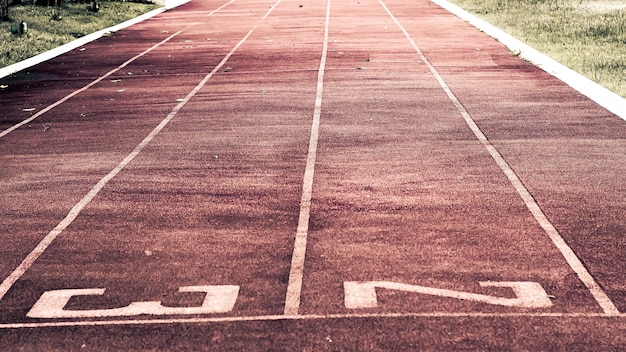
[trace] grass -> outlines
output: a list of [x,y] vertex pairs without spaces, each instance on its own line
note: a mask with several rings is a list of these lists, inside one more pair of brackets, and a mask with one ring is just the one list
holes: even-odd
[[[157,8],[158,5],[142,3],[126,2],[102,1],[100,5],[100,11],[95,13],[87,10],[88,5],[84,4],[64,2],[60,7],[46,7],[31,5],[19,5],[11,6],[9,10],[9,21],[0,21],[0,67],[4,67],[23,60],[72,41],[83,36],[120,23]],[[21,21],[27,22],[28,30],[26,34],[18,35],[11,33],[11,25]],[[54,15],[61,15],[60,20]]]
[[626,2],[622,0],[448,0],[489,22],[538,50],[605,87],[626,98]]

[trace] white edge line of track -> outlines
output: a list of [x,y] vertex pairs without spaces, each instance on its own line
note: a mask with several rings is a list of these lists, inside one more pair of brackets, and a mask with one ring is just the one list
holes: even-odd
[[445,0],[430,0],[434,3],[448,11],[500,42],[522,58],[528,61],[557,78],[622,119],[626,120],[626,99],[618,95],[610,90],[587,78],[526,44],[491,24],[469,13],[457,6]]
[[231,50],[215,67],[212,71],[205,76],[187,95],[152,131],[146,138],[111,171],[98,182],[69,212],[66,216],[54,229],[50,231],[18,266],[0,285],[0,301],[4,297],[16,281],[20,279],[25,273],[52,243],[78,216],[84,207],[91,202],[110,180],[113,178],[129,164],[160,132],[177,114],[187,103],[208,81],[213,75],[221,69],[230,58],[243,44],[263,21],[266,19],[273,10],[282,0],[278,0],[255,25]]
[[182,32],[178,31],[165,39],[133,57],[117,67],[98,78],[92,81],[83,87],[76,90],[55,102],[42,109],[30,117],[0,132],[0,139],[13,131],[29,123],[78,94],[85,91],[128,65],[137,59],[143,56],[156,48],[172,39],[174,37]]
[[469,127],[476,137],[486,149],[503,172],[524,202],[530,212],[560,252],[569,265],[589,291],[604,312],[609,315],[620,315],[619,311],[608,296],[598,284],[575,253],[565,241],[543,212],[530,193],[493,144],[486,137],[475,122],[469,113],[448,86],[436,69],[425,56],[408,32],[385,5],[383,0],[379,0],[379,2],[406,37],[419,56],[422,61],[429,69],[439,83],[450,100],[464,119]]
[[44,328],[57,327],[75,327],[114,326],[147,325],[174,324],[191,324],[242,322],[287,321],[321,320],[356,319],[432,318],[614,318],[626,318],[626,314],[612,315],[600,313],[494,313],[468,312],[464,313],[434,312],[414,313],[381,313],[375,314],[369,313],[302,315],[271,315],[249,316],[215,317],[156,319],[110,320],[46,322],[22,323],[12,323],[0,324],[0,329]]
[[303,187],[300,205],[300,211],[291,264],[286,296],[284,312],[285,315],[297,315],[299,310],[308,232],[314,173],[318,140],[322,102],[324,74],[327,56],[331,0],[327,0],[326,16],[324,34],[322,53],[318,73],[315,104],[305,171],[303,181]]

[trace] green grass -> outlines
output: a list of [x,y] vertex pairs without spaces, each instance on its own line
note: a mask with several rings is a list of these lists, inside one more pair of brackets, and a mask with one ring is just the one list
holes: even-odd
[[457,5],[500,28],[510,34],[565,65],[620,95],[626,98],[626,1],[620,0],[449,0]]
[[[85,4],[64,2],[60,8],[52,7],[44,7],[32,5],[21,5],[11,6],[9,10],[10,21],[0,21],[0,68],[23,60],[72,41],[83,36],[120,23],[157,8],[158,5],[142,3],[103,1],[100,5],[100,11],[96,13],[88,11]],[[28,32],[22,36],[11,33],[11,25],[21,21],[25,21],[28,25]],[[52,17],[57,13],[61,16],[61,20],[57,20]]]

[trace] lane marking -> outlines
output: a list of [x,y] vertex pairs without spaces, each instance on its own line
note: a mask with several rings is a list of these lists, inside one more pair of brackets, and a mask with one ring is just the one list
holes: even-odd
[[201,292],[206,294],[200,307],[171,307],[163,306],[161,301],[133,302],[126,307],[106,309],[84,310],[65,310],[64,308],[72,297],[81,296],[104,295],[105,288],[85,289],[72,289],[56,290],[44,292],[40,298],[26,315],[30,318],[56,319],[63,318],[84,318],[107,317],[117,317],[143,315],[181,315],[227,313],[233,309],[239,292],[239,286],[230,285],[193,286],[180,287],[178,292]]
[[1,138],[22,126],[31,122],[42,115],[65,102],[71,98],[85,91],[128,65],[139,58],[163,44],[167,42],[182,32],[183,31],[178,31],[160,42],[147,49],[143,52],[133,57],[122,64],[81,88],[67,95],[56,102],[46,107],[27,119],[8,128],[0,133],[0,138]]
[[[167,42],[181,33],[184,29],[171,35],[160,42],[147,49],[143,52],[131,58],[117,67],[81,88],[67,95],[56,102],[46,107],[27,119],[10,127],[3,131],[0,131],[0,139],[15,130],[29,123],[56,107],[62,104],[73,97],[85,91],[115,73],[127,66],[134,61]],[[206,16],[210,16],[235,1],[236,0],[231,0],[211,12]],[[185,27],[193,26],[197,24],[197,22],[191,24]]]
[[206,15],[206,17],[212,16],[215,12],[217,12],[221,10],[230,4],[231,4],[236,0],[231,0],[217,8]]
[[385,5],[383,0],[379,0],[379,2],[406,37],[422,61],[429,69],[453,104],[462,116],[476,137],[486,149],[509,180],[533,216],[561,253],[569,265],[590,292],[605,313],[609,315],[620,315],[619,311],[607,295],[587,270],[578,257],[565,241],[543,212],[528,190],[497,149],[487,138],[480,129],[471,116],[443,79],[436,69],[425,56],[408,32]]
[[5,280],[0,285],[0,301],[4,297],[18,279],[19,280],[25,273],[52,243],[78,216],[84,207],[91,202],[107,183],[121,171],[146,147],[177,114],[187,103],[208,81],[213,75],[219,71],[230,58],[242,45],[282,0],[278,0],[254,26],[231,50],[214,69],[203,78],[188,94],[183,100],[176,105],[173,109],[134,150],[123,159],[110,173],[105,176],[72,208],[64,219],[51,231],[47,234],[33,250]]
[[167,324],[194,324],[217,323],[246,322],[281,321],[331,320],[358,319],[383,319],[406,318],[599,318],[626,319],[626,314],[611,315],[603,313],[532,313],[528,312],[514,313],[489,313],[469,312],[465,313],[435,312],[428,312],[424,313],[381,313],[373,314],[369,313],[357,314],[279,315],[213,317],[191,318],[158,318],[154,319],[114,320],[73,321],[51,322],[21,323],[12,323],[0,324],[0,329],[23,329],[61,327],[120,326],[154,325]]
[[328,49],[328,44],[331,0],[327,0],[327,4],[322,53],[318,72],[316,96],[306,166],[304,175],[299,217],[297,230],[295,238],[284,310],[284,315],[297,315],[300,304],[302,285],[304,265],[306,251],[312,192],[317,147],[319,135],[319,129],[322,103],[324,75]]
[[529,61],[541,69],[557,78],[582,94],[586,96],[622,119],[626,121],[626,99],[586,77],[562,64],[489,23],[469,13],[457,6],[445,0],[433,0],[432,2],[436,4],[502,43],[511,51],[515,53],[519,53],[519,56]]
[[348,281],[344,282],[345,300],[345,307],[350,309],[374,308],[378,307],[376,288],[381,288],[392,290],[459,299],[504,306],[509,307],[532,308],[544,308],[552,306],[552,302],[543,288],[538,282],[496,282],[488,281],[479,283],[481,287],[506,287],[511,288],[516,296],[516,298],[510,298],[443,289],[385,281],[378,281],[360,282]]

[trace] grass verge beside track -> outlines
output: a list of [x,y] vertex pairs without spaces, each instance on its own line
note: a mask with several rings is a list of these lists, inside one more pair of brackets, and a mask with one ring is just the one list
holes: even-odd
[[615,0],[450,0],[454,3],[469,12],[487,21],[566,66],[620,95],[626,98],[626,2]]
[[[155,4],[128,2],[106,1],[101,2],[100,11],[96,12],[87,11],[87,4],[72,3],[68,1],[63,3],[59,8],[30,5],[19,5],[11,6],[9,11],[10,21],[0,21],[0,67],[5,67],[62,45],[89,34],[118,24],[160,7]],[[21,21],[27,22],[28,30],[26,34],[20,35],[11,33],[11,25]]]

